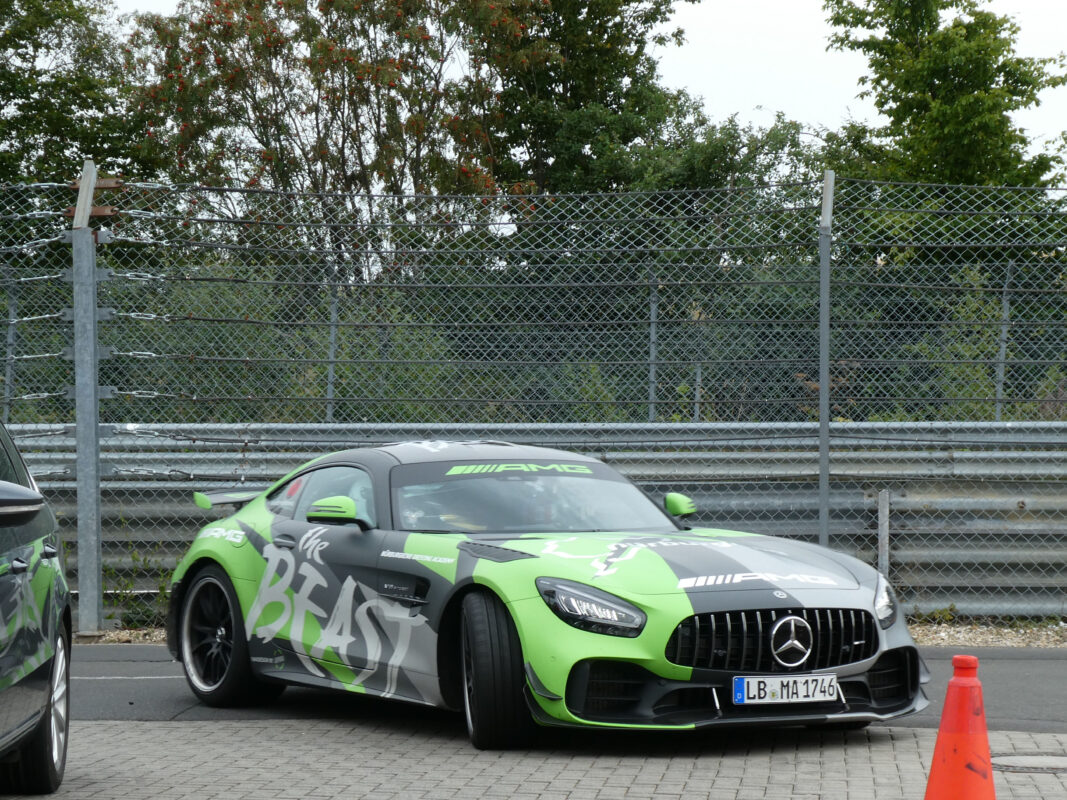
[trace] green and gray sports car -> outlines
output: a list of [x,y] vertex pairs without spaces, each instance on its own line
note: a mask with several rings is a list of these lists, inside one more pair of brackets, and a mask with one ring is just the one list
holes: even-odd
[[478,748],[519,747],[539,725],[643,729],[673,729],[738,725],[833,725],[856,727],[918,711],[928,704],[921,686],[930,679],[884,576],[856,559],[795,540],[732,531],[687,528],[678,521],[695,511],[688,497],[669,493],[662,509],[619,473],[596,459],[558,450],[491,442],[426,441],[341,451],[310,461],[264,491],[197,495],[198,505],[238,504],[237,512],[202,529],[173,575],[168,624],[168,647],[182,661],[191,690],[207,705],[238,704],[275,696],[289,683],[364,693],[464,711],[472,743]]

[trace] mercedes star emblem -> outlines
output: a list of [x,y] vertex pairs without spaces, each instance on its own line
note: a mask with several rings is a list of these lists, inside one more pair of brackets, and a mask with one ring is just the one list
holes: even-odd
[[772,654],[775,660],[785,668],[794,668],[799,666],[807,660],[813,648],[814,641],[811,626],[803,619],[794,615],[790,615],[778,620],[772,628],[770,637]]

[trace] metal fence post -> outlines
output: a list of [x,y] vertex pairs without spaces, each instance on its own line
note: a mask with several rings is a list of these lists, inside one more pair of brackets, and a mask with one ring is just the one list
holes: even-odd
[[650,293],[649,303],[650,317],[648,351],[649,355],[648,370],[648,419],[650,423],[655,422],[657,418],[656,404],[657,396],[658,324],[658,308],[659,304],[658,277],[652,273],[649,277]]
[[819,227],[819,251],[820,269],[819,292],[819,511],[819,544],[826,547],[829,543],[829,509],[830,459],[829,448],[830,382],[829,370],[830,356],[830,309],[832,224],[835,174],[831,169],[824,173],[821,216]]
[[1005,371],[1011,312],[1011,299],[1010,294],[1013,266],[1014,261],[1008,261],[1002,295],[1001,312],[1001,321],[998,346],[998,353],[995,371],[995,421],[1000,422],[1002,418],[1005,394]]
[[330,423],[334,422],[334,407],[338,340],[339,302],[337,282],[339,279],[338,272],[335,268],[332,279],[333,283],[330,288],[329,348],[328,353],[326,403],[325,422]]
[[14,272],[12,268],[5,264],[4,275],[10,282],[8,290],[6,346],[6,352],[4,378],[4,397],[2,415],[2,421],[5,425],[9,423],[12,400],[14,392],[16,348],[17,344],[16,331],[16,322],[18,311],[18,303],[17,284],[14,279]]
[[96,240],[88,222],[96,180],[96,169],[92,161],[85,161],[72,233],[73,253],[73,356],[75,372],[77,515],[78,565],[78,631],[87,633],[100,631],[103,614],[102,599],[102,555],[99,446],[99,400],[98,377]]
[[889,541],[890,519],[890,492],[887,488],[878,492],[878,530],[877,563],[878,571],[888,578],[889,570]]

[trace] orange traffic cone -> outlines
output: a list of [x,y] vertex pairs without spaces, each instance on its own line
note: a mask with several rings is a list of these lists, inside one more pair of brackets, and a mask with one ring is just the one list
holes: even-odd
[[995,800],[995,790],[980,681],[977,677],[978,660],[975,656],[957,655],[953,657],[954,676],[949,682],[926,793],[925,800]]

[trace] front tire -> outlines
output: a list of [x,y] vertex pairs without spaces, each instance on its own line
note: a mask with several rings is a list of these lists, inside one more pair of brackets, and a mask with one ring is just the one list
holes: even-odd
[[462,606],[461,647],[464,711],[471,742],[477,749],[506,749],[521,746],[529,742],[534,732],[534,724],[524,697],[525,682],[521,647],[514,624],[506,607],[494,594],[475,592],[464,597]]
[[231,582],[225,572],[215,565],[209,565],[195,575],[183,599],[179,622],[181,659],[190,688],[202,702],[210,706],[221,707],[244,705],[258,699],[269,699],[278,695],[285,688],[283,684],[262,682],[251,670],[247,641],[239,603]]
[[29,794],[49,794],[55,792],[62,782],[65,769],[69,729],[70,634],[64,623],[56,640],[56,649],[53,657],[48,702],[42,717],[30,738],[20,749],[16,762],[9,767],[9,785],[14,792]]

